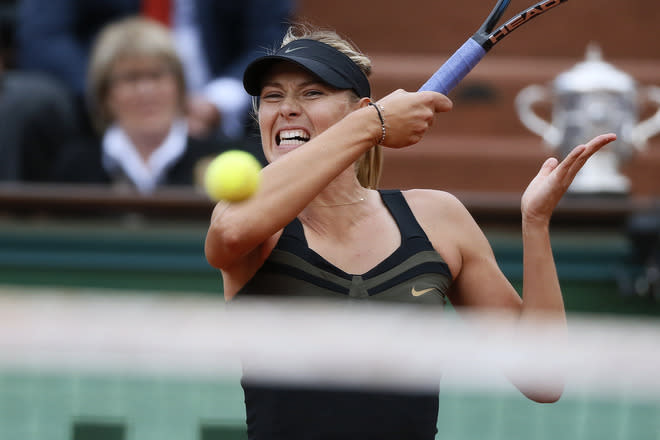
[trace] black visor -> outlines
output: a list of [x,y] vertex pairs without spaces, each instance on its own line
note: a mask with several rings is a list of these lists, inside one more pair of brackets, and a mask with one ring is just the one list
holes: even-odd
[[370,97],[370,87],[367,77],[362,71],[347,55],[328,45],[314,40],[298,39],[280,48],[273,54],[258,58],[249,64],[244,73],[243,82],[246,91],[253,96],[259,96],[263,85],[264,77],[272,65],[279,61],[287,61],[292,62],[304,68],[332,87],[343,90],[350,89],[356,92],[359,97]]

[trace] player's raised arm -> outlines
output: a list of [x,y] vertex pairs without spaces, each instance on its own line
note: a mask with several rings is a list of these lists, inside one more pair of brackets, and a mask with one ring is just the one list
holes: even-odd
[[554,157],[546,160],[539,172],[529,185],[522,197],[521,205],[524,259],[523,290],[523,314],[536,313],[555,313],[563,317],[563,302],[551,249],[549,233],[549,226],[552,213],[570,185],[577,173],[588,159],[598,150],[616,139],[615,134],[604,134],[593,139],[584,145],[577,146],[563,161],[559,162]]

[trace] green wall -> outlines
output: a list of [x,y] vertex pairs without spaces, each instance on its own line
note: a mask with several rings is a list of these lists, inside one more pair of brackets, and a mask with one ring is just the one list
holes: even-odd
[[[202,252],[207,225],[202,223],[94,222],[20,221],[0,222],[0,284],[43,286],[88,287],[171,292],[200,292],[221,296],[222,288],[220,273],[208,265]],[[622,276],[634,277],[641,268],[631,264],[630,246],[624,236],[616,230],[585,231],[562,228],[552,231],[554,254],[568,309],[582,312],[660,314],[660,304],[648,298],[621,294],[618,283]],[[522,247],[519,230],[485,229],[501,268],[520,292],[522,273]]]

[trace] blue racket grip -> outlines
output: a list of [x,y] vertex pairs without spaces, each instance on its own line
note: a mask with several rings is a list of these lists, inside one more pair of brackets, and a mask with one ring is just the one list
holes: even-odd
[[478,43],[473,38],[469,38],[426,82],[418,91],[435,91],[447,95],[481,60],[486,55],[486,50]]

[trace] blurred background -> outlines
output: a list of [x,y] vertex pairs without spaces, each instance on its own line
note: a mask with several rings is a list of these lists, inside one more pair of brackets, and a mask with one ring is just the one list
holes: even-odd
[[[172,119],[150,132],[141,131],[148,123],[116,111],[100,130],[95,122],[106,101],[124,88],[156,83],[186,60],[173,61],[148,48],[137,54],[162,64],[139,64],[122,73],[121,57],[136,53],[119,51],[114,65],[107,66],[105,89],[90,92],[88,71],[98,35],[106,26],[142,11],[137,1],[71,1],[3,0],[0,5],[1,64],[0,78],[0,291],[13,295],[68,294],[199,296],[222,299],[221,275],[206,263],[202,246],[213,205],[198,184],[206,160],[229,148],[246,149],[260,158],[259,139],[241,95],[227,108],[223,100],[235,91],[212,92],[240,77],[233,71],[215,72],[215,60],[206,60],[206,79],[195,91],[172,82],[175,92],[186,95],[181,109],[174,99]],[[616,165],[629,184],[624,190],[598,189],[569,193],[557,208],[550,231],[568,313],[658,319],[660,312],[660,138],[655,135],[660,101],[653,87],[660,87],[660,44],[657,33],[660,3],[652,0],[632,0],[604,3],[591,0],[573,0],[519,30],[494,49],[450,95],[455,109],[438,117],[430,133],[414,148],[386,152],[382,188],[434,188],[452,192],[462,200],[488,236],[503,271],[518,289],[522,283],[519,197],[546,157],[562,155],[561,142],[553,144],[526,126],[517,100],[525,88],[538,85],[547,95],[534,104],[534,112],[568,139],[568,129],[558,123],[567,111],[560,76],[588,59],[588,47],[598,47],[602,64],[590,71],[597,84],[610,66],[631,79],[632,90],[607,90],[611,107],[598,106],[600,114],[621,111],[632,120],[630,131],[645,123],[646,139],[623,142],[616,153]],[[77,439],[244,439],[243,394],[236,381],[129,379],[112,376],[60,376],[36,370],[0,372],[0,439]],[[377,99],[398,88],[414,91],[476,30],[493,5],[482,0],[405,2],[367,0],[239,2],[216,0],[205,5],[222,16],[230,44],[242,49],[226,59],[237,69],[251,54],[273,45],[285,19],[302,20],[337,31],[353,40],[373,60],[373,96]],[[587,401],[576,395],[543,410],[517,395],[495,396],[449,393],[441,399],[440,438],[460,439],[483,438],[497,431],[497,438],[660,438],[658,402]],[[133,150],[160,172],[151,174],[119,158],[114,168],[107,165],[113,151],[105,146],[113,126],[127,134],[137,125],[136,138],[166,139],[180,119],[187,119],[188,129],[183,156],[170,157],[161,168],[136,141]],[[222,126],[236,108],[240,113],[238,131]],[[73,47],[86,54],[77,60],[85,65],[74,73]],[[525,0],[511,0],[510,12],[529,6]],[[592,91],[570,89],[572,99]],[[254,28],[270,30],[252,40]],[[508,427],[506,414],[515,418],[516,429]],[[479,414],[482,424],[465,423]],[[76,90],[75,75],[85,84]]]

